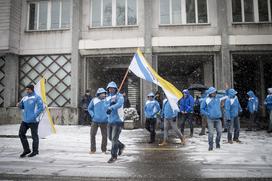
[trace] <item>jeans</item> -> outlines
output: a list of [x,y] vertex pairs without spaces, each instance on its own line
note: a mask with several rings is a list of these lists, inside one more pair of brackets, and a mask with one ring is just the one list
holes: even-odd
[[233,124],[234,120],[233,119],[229,120],[226,120],[225,124],[226,122],[226,126],[228,131],[228,141],[231,141],[232,139],[233,128]]
[[190,133],[192,136],[193,132],[193,128],[194,130],[193,125],[193,114],[191,113],[187,113],[185,114],[181,114],[181,122],[180,126],[181,132],[183,135],[184,133],[185,122],[188,121],[190,128]]
[[117,158],[117,154],[119,150],[124,148],[125,146],[124,144],[119,141],[119,137],[122,129],[122,126],[118,125],[110,125],[109,123],[108,128],[108,137],[111,142],[112,142],[111,153],[111,154],[113,158]]
[[150,132],[150,141],[152,142],[156,141],[155,140],[156,131],[155,133],[156,126],[156,118],[146,118],[145,128]]
[[212,148],[213,148],[213,142],[214,130],[214,126],[215,128],[217,133],[216,140],[216,146],[220,146],[220,142],[222,129],[222,123],[220,119],[213,119],[215,120],[208,119],[208,132],[209,130],[208,139],[209,147]]
[[240,121],[238,116],[233,119],[234,134],[234,138],[232,139],[237,140],[239,138],[240,128]]
[[102,139],[101,148],[102,152],[106,152],[107,142],[107,123],[100,123],[102,124],[98,123],[92,122],[91,127],[90,135],[91,139],[90,137],[91,147],[91,151],[94,152],[96,151],[96,136],[98,128],[99,126],[100,128],[100,130],[102,135]]
[[172,128],[181,140],[183,137],[182,133],[180,131],[177,126],[176,118],[171,118],[173,119],[165,119],[164,122],[164,142],[166,142],[168,138],[168,132],[170,125]]
[[38,127],[39,123],[38,122],[32,123],[28,123],[22,122],[20,126],[19,133],[19,137],[21,141],[24,151],[28,151],[30,150],[28,141],[26,135],[28,129],[30,128],[31,130],[31,134],[33,142],[32,143],[32,149],[34,153],[38,153],[39,144]]

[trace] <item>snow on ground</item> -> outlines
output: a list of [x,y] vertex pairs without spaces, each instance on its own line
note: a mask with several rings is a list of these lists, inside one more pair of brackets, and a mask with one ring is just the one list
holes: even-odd
[[[186,146],[179,146],[178,141],[172,133],[172,143],[161,149],[158,144],[150,145],[145,143],[148,141],[148,135],[146,131],[141,129],[135,130],[122,130],[121,139],[126,145],[126,152],[113,167],[105,162],[110,158],[109,150],[107,154],[102,154],[100,148],[101,138],[100,131],[98,131],[97,140],[97,153],[93,155],[88,154],[90,145],[90,126],[56,126],[57,134],[50,135],[48,138],[40,140],[40,154],[36,157],[23,159],[19,158],[22,148],[19,138],[13,137],[18,135],[19,125],[1,125],[0,130],[0,174],[19,174],[69,176],[89,176],[104,177],[106,173],[110,173],[110,177],[130,177],[136,174],[134,169],[130,168],[131,164],[138,163],[141,156],[150,154],[159,155],[158,157],[154,156],[154,158],[159,160],[161,152],[178,153],[175,156],[180,154],[185,155],[186,161],[175,157],[170,164],[183,164],[181,162],[195,166],[199,169],[201,177],[272,177],[272,135],[264,131],[250,132],[241,131],[240,139],[242,143],[228,144],[226,140],[227,136],[226,133],[222,133],[221,149],[215,149],[211,152],[208,151],[208,143],[207,136],[197,136],[200,130],[196,129],[195,134],[193,138],[188,138]],[[162,135],[158,130],[157,139],[161,139]],[[188,129],[184,134],[189,135]],[[110,149],[110,141],[107,148]],[[13,138],[7,137],[12,135]],[[148,162],[148,160],[143,161]]]

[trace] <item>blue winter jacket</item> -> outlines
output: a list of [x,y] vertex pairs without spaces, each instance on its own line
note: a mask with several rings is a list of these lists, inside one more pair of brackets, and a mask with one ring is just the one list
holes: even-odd
[[250,91],[246,94],[249,96],[247,107],[248,111],[251,113],[257,112],[258,110],[259,103],[258,99],[253,92],[254,91]]
[[38,118],[40,114],[44,111],[44,108],[42,100],[40,96],[39,96],[34,92],[32,93],[27,95],[23,97],[19,104],[19,108],[23,110],[23,122],[28,123],[34,123],[40,121],[36,118]]
[[265,100],[265,103],[263,104],[265,104],[267,109],[270,111],[272,111],[272,94],[271,94],[267,95],[267,96]]
[[154,100],[149,101],[151,100],[148,100],[146,101],[144,109],[146,119],[147,118],[155,118],[158,116],[156,116],[159,111],[160,113],[160,106],[158,102],[159,101],[157,101],[153,99]]
[[200,110],[202,115],[206,116],[209,119],[213,120],[220,119],[222,117],[221,106],[221,100],[218,96],[212,98],[210,97],[206,97],[201,103]]
[[194,99],[189,93],[185,94],[187,95],[185,98],[185,96],[181,99],[180,104],[180,111],[182,112],[193,113],[194,105]]
[[173,110],[171,106],[170,105],[169,101],[166,99],[164,99],[162,108],[161,115],[162,118],[171,119],[177,117],[178,112]]
[[242,109],[237,96],[233,97],[230,97],[226,99],[224,106],[225,110],[225,114],[224,115],[227,121],[228,120],[232,120],[236,117],[238,117],[240,111],[241,113],[242,111]]
[[108,121],[108,117],[106,113],[108,107],[105,99],[100,99],[97,97],[96,97],[92,99],[88,107],[88,111],[91,117],[92,117],[92,121],[96,123],[107,123]]
[[108,107],[112,112],[108,115],[108,123],[112,125],[118,125],[122,126],[123,125],[124,117],[123,105],[124,103],[124,98],[122,94],[118,93],[119,94],[109,94],[107,98],[106,99]]

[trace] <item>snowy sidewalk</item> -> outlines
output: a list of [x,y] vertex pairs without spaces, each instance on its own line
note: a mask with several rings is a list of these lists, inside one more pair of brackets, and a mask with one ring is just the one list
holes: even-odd
[[[52,135],[45,139],[40,139],[40,153],[37,157],[31,158],[19,158],[22,148],[19,138],[17,136],[20,125],[2,125],[0,128],[0,178],[16,178],[16,176],[26,179],[48,178],[48,180],[69,176],[71,178],[89,178],[128,179],[159,179],[163,180],[167,179],[188,178],[238,178],[272,178],[272,136],[263,131],[255,132],[248,132],[242,131],[240,137],[242,144],[235,143],[231,145],[226,143],[226,133],[222,134],[221,149],[208,152],[207,136],[198,136],[198,128],[195,132],[195,137],[188,139],[186,146],[181,146],[178,140],[172,135],[170,144],[166,147],[161,148],[156,144],[147,144],[148,140],[148,133],[144,130],[140,129],[134,130],[123,130],[120,140],[125,143],[126,147],[124,154],[113,164],[106,163],[110,157],[110,153],[105,154],[101,153],[100,146],[101,140],[100,131],[98,131],[97,140],[97,153],[92,155],[88,154],[90,145],[89,136],[90,127],[86,126],[56,126],[57,134]],[[161,135],[159,130],[157,135],[158,143]],[[112,143],[108,142],[108,150]],[[32,139],[28,139],[30,143]]]

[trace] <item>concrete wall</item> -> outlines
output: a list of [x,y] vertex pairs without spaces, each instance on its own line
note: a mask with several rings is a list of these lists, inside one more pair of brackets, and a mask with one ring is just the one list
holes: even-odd
[[11,0],[0,0],[0,51],[7,51],[9,47],[9,37],[10,31],[9,33],[10,23],[10,12]]
[[[78,119],[77,121],[78,113],[78,109],[74,108],[49,108],[52,118],[54,123],[60,125],[74,125],[78,124]],[[21,123],[22,119],[22,114],[20,109],[16,107],[9,107],[5,108],[0,108],[0,125],[3,124],[17,124]]]
[[[72,24],[72,15],[70,20],[71,24],[70,29],[66,30],[67,29],[63,30],[33,31],[27,31],[27,2],[28,1],[24,0],[22,2],[22,12],[21,16],[22,21],[21,26],[20,52],[19,51],[20,55],[45,54],[58,54],[71,53],[72,49],[72,32],[71,28]],[[72,5],[71,8],[72,10]]]

